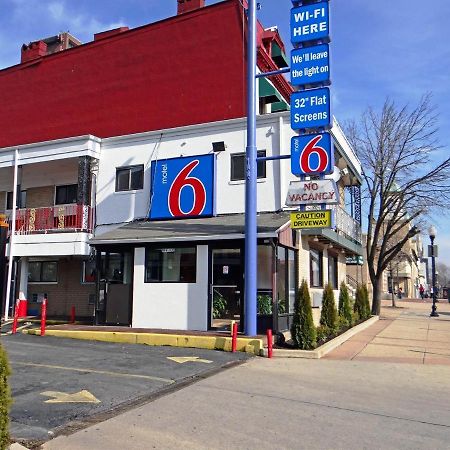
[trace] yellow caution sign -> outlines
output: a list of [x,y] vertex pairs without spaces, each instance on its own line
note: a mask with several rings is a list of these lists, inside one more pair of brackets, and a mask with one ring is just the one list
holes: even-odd
[[5,214],[0,214],[0,227],[6,227],[7,229],[8,225],[7,218]]
[[317,211],[303,211],[290,214],[291,220],[291,228],[296,229],[326,228],[332,228],[332,210],[319,210]]

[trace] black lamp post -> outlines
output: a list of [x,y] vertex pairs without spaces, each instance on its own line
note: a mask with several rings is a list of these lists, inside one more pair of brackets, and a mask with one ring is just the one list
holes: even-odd
[[431,243],[431,248],[432,270],[432,290],[433,288],[432,307],[430,317],[440,317],[436,310],[436,298],[437,294],[436,289],[436,278],[435,255],[434,240],[437,234],[434,225],[430,226],[428,231]]

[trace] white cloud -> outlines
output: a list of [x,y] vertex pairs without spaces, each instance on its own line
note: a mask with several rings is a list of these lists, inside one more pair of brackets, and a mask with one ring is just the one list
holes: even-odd
[[47,6],[48,11],[53,19],[57,21],[62,19],[63,18],[64,12],[64,5],[60,2],[52,2]]

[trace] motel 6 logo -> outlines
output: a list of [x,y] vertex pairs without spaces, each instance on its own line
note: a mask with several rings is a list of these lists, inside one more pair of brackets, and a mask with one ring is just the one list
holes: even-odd
[[215,154],[209,154],[190,157],[181,157],[152,162],[152,185],[150,199],[150,219],[165,219],[214,216],[215,160]]
[[291,173],[297,176],[318,175],[331,174],[334,169],[334,152],[331,143],[331,137],[329,133],[296,136],[291,139]]

